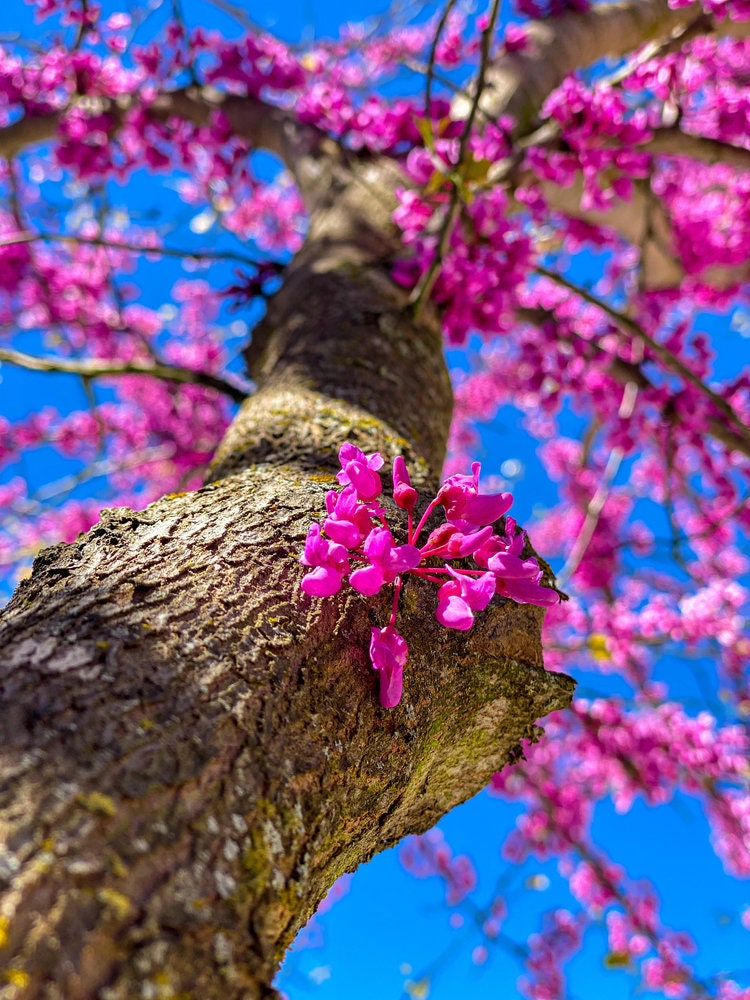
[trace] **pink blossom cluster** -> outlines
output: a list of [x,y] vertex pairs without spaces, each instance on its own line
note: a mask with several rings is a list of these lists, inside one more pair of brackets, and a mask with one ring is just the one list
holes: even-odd
[[569,152],[550,151],[532,148],[527,155],[528,166],[538,176],[568,188],[580,174],[583,182],[582,209],[605,209],[616,199],[631,200],[633,180],[649,176],[650,156],[636,149],[650,138],[649,119],[644,109],[630,110],[621,92],[602,87],[592,88],[570,75],[548,99],[543,109],[545,116],[558,124]]
[[[707,13],[720,19],[729,19],[736,22],[750,20],[750,5],[744,0],[703,0],[702,7]],[[692,0],[670,0],[670,6],[676,8],[689,5]]]
[[206,72],[206,82],[223,84],[230,93],[239,93],[259,96],[265,88],[274,91],[285,91],[299,88],[305,83],[305,75],[301,65],[284,44],[267,34],[247,35],[238,41],[225,39],[216,32],[207,33],[198,28],[192,38],[192,44],[199,51],[203,50],[212,54],[218,63]]
[[[716,846],[727,868],[737,875],[746,874],[750,862],[746,833],[749,800],[742,794],[750,745],[746,730],[737,724],[720,727],[708,710],[691,719],[681,706],[672,703],[656,704],[629,710],[616,698],[594,700],[576,699],[571,715],[557,715],[550,729],[555,741],[531,748],[525,763],[493,777],[492,790],[509,798],[519,797],[530,804],[528,811],[517,820],[517,828],[506,841],[506,853],[516,861],[530,854],[541,859],[565,853],[565,846],[586,841],[595,802],[609,796],[620,813],[629,810],[637,795],[654,805],[669,801],[678,789],[708,801],[709,814],[716,822]],[[561,782],[562,770],[575,762],[577,782]]]
[[[517,863],[529,854],[537,858],[560,857],[560,871],[568,880],[571,893],[593,921],[606,911],[612,967],[639,967],[644,985],[669,997],[688,996],[695,983],[685,956],[696,949],[688,936],[665,929],[659,921],[657,900],[650,886],[630,884],[620,866],[611,863],[592,846],[590,829],[595,801],[609,795],[620,812],[629,809],[636,794],[653,803],[668,801],[678,788],[706,799],[706,811],[714,829],[714,844],[728,869],[739,877],[748,873],[748,797],[742,793],[750,747],[746,731],[740,725],[719,728],[709,711],[691,719],[679,705],[656,704],[633,711],[611,698],[591,702],[576,700],[572,717],[557,713],[550,727],[553,741],[530,748],[525,761],[494,777],[493,790],[507,798],[526,800],[527,808],[504,845],[506,856]],[[575,782],[563,778],[575,772]]]
[[[718,732],[709,713],[690,720],[677,706],[659,706],[630,718],[632,713],[614,711],[613,699],[602,700],[590,706],[581,701],[574,703],[582,728],[559,714],[555,717],[555,745],[532,747],[525,762],[515,767],[525,772],[522,778],[506,771],[496,777],[492,787],[513,799],[519,793],[535,805],[517,821],[517,830],[506,840],[506,856],[518,862],[527,851],[538,857],[560,857],[560,872],[568,881],[571,894],[582,906],[578,924],[580,932],[606,914],[610,951],[604,962],[611,967],[639,970],[644,987],[660,992],[667,997],[686,997],[701,989],[685,957],[696,950],[690,936],[664,927],[659,920],[658,902],[652,888],[644,883],[630,884],[621,867],[611,862],[592,846],[589,827],[595,801],[608,793],[607,784],[619,794],[629,786],[647,796],[659,795],[660,781],[666,781],[662,789],[680,785],[709,798],[709,816],[715,802],[726,801],[722,795],[715,799],[710,790],[743,780],[748,751],[747,735],[739,726]],[[736,850],[746,853],[747,833],[734,815],[723,833]],[[547,976],[561,977],[560,962],[551,957],[541,967]],[[672,759],[684,733],[692,747],[681,762]],[[708,755],[713,778],[697,781]],[[728,815],[744,797],[730,789]],[[571,739],[585,741],[568,757]],[[720,981],[720,991],[733,989],[732,980]],[[631,791],[619,805],[629,809]],[[725,855],[725,864],[734,867],[733,857]],[[606,745],[609,724],[613,742]],[[619,774],[612,766],[619,759]]]
[[[519,220],[510,214],[507,196],[500,187],[477,194],[466,208],[467,230],[454,229],[433,290],[433,298],[442,309],[444,333],[450,344],[463,345],[474,330],[483,333],[509,328],[519,305],[518,292],[533,261],[533,244]],[[429,269],[436,254],[439,236],[430,225],[435,200],[445,202],[446,194],[428,199],[407,189],[397,192],[400,204],[394,214],[394,220],[402,230],[405,245],[412,249],[414,255],[397,263],[393,274],[394,280],[406,287],[414,287]]]
[[[0,417],[0,471],[11,485],[1,494],[0,561],[5,567],[28,560],[40,546],[63,538],[69,541],[96,521],[100,507],[111,503],[112,490],[121,502],[138,508],[166,493],[200,485],[203,471],[228,427],[231,408],[215,390],[199,385],[169,383],[139,374],[111,379],[111,390],[90,408],[61,411],[51,406],[39,407],[12,421]],[[145,247],[159,245],[154,233],[97,228],[89,224],[81,226],[81,238],[101,239],[105,246],[67,244],[54,247],[22,244],[0,249],[0,261],[13,263],[1,274],[0,315],[14,315],[17,325],[31,336],[40,327],[61,361],[84,358],[94,362],[138,363],[148,367],[156,354],[160,361],[185,369],[219,374],[226,363],[225,331],[217,324],[219,297],[203,280],[178,280],[173,289],[172,319],[136,301],[126,282],[135,265],[135,256],[118,245],[129,240]],[[78,470],[92,462],[109,486],[99,500],[65,499],[76,484],[77,471],[61,478],[59,489],[46,488],[49,498],[39,499],[31,488],[18,489],[20,464],[35,450],[41,462],[54,451],[72,463],[68,468]],[[12,384],[13,370],[2,368],[5,382]]]
[[[274,99],[287,104],[292,94],[295,111],[300,121],[314,125],[346,141],[353,147],[382,152],[404,153],[422,142],[415,122],[423,113],[419,103],[411,98],[387,100],[375,92],[361,98],[362,88],[371,86],[407,61],[421,59],[431,43],[436,28],[434,19],[419,26],[397,27],[385,35],[370,35],[359,26],[345,26],[338,41],[319,45],[299,56],[276,39],[264,34],[250,35],[238,40],[225,39],[215,32],[195,31],[190,38],[190,47],[198,62],[207,57],[212,63],[206,71],[206,80],[232,93]],[[449,16],[436,49],[435,60],[437,66],[452,69],[461,64],[476,51],[476,42],[466,31],[466,17],[461,11],[454,11]]]
[[[419,497],[411,483],[404,459],[400,455],[393,462],[393,498],[397,507],[407,512],[407,543],[397,545],[387,520],[387,510],[378,500],[383,491],[379,472],[385,461],[379,453],[367,455],[347,441],[338,452],[342,470],[336,476],[344,490],[329,492],[326,497],[327,516],[322,529],[316,522],[310,527],[300,562],[311,570],[302,578],[301,589],[313,597],[326,598],[339,592],[346,576],[351,587],[364,596],[375,596],[386,584],[394,584],[393,610],[385,628],[372,628],[369,653],[373,668],[379,672],[381,705],[391,709],[401,700],[404,668],[408,657],[408,644],[395,628],[403,580],[409,573],[438,584],[436,619],[445,627],[463,631],[472,628],[475,612],[484,611],[495,595],[548,608],[560,600],[557,592],[541,584],[543,573],[535,557],[524,557],[525,533],[517,530],[514,518],[506,517],[503,535],[496,534],[492,524],[508,512],[513,499],[510,493],[479,494],[480,463],[473,463],[471,476],[457,475],[447,478],[416,524],[414,513]],[[445,522],[431,531],[421,546],[417,543],[436,508],[443,507]],[[472,558],[476,568],[449,565],[451,561]],[[352,570],[351,559],[364,563]]]
[[[611,967],[627,967],[640,968],[643,988],[660,993],[668,998],[679,998],[692,995],[699,986],[685,958],[697,950],[694,941],[685,932],[676,932],[663,927],[659,921],[658,903],[650,887],[642,884],[630,887],[622,910],[621,875],[611,885],[616,894],[612,901],[617,908],[609,910],[606,920],[609,946],[608,963]],[[595,886],[600,882],[595,868],[585,862],[578,866],[586,871],[585,877],[589,885]],[[609,876],[605,873],[605,879],[609,882]],[[590,904],[584,900],[590,912]]]
[[528,974],[519,980],[519,988],[522,994],[531,1000],[552,1000],[565,995],[565,979],[561,967],[581,947],[583,926],[581,918],[564,909],[558,909],[546,915],[544,925],[541,933],[531,935],[528,941],[529,954],[525,964]]
[[558,17],[570,11],[577,12],[585,12],[590,6],[589,0],[515,0],[515,6],[518,12],[532,19],[538,20],[550,17]]
[[[434,828],[426,834],[409,838],[400,849],[399,855],[401,863],[413,876],[421,879],[435,877],[442,879],[445,885],[446,897],[446,904],[453,907],[459,905],[477,886],[477,874],[471,859],[465,855],[454,856],[452,850],[445,840],[439,828]],[[493,917],[498,926],[490,925],[490,931],[498,931],[502,912],[496,907]]]

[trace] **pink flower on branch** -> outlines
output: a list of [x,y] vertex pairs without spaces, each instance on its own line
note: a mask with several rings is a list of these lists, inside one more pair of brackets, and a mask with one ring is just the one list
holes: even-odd
[[379,671],[380,681],[380,699],[382,706],[388,708],[395,707],[401,699],[403,678],[403,670],[408,658],[408,645],[391,624],[381,629],[372,626],[369,652],[373,668]]
[[477,578],[468,577],[446,565],[446,568],[453,578],[440,587],[438,593],[438,606],[436,614],[437,620],[446,627],[462,630],[470,630],[474,620],[473,611],[484,611],[495,593],[495,579],[492,573],[488,572]]
[[344,575],[349,571],[348,554],[343,545],[327,540],[321,536],[319,525],[313,524],[308,533],[303,554],[300,560],[302,564],[314,568],[303,579],[301,585],[304,592],[317,597],[328,597],[338,592],[341,588]]
[[339,454],[341,465],[341,470],[337,475],[338,482],[343,485],[351,484],[356,491],[359,499],[366,502],[373,500],[382,493],[382,485],[378,472],[384,461],[381,455],[377,453],[367,456],[359,449],[347,442],[341,448]]
[[[300,562],[312,570],[301,580],[302,591],[319,599],[339,593],[346,575],[351,587],[364,596],[375,596],[387,583],[395,586],[391,615],[385,628],[373,628],[369,651],[372,665],[380,673],[380,702],[387,709],[399,704],[408,652],[406,641],[395,628],[403,579],[410,572],[439,585],[436,619],[446,627],[462,631],[472,628],[475,612],[484,611],[495,595],[545,607],[558,603],[559,594],[541,583],[543,574],[536,558],[523,559],[524,532],[517,532],[515,520],[507,517],[504,536],[497,536],[491,524],[508,511],[513,499],[509,493],[479,494],[480,463],[474,463],[471,476],[455,475],[446,480],[435,498],[428,505],[415,528],[413,514],[418,498],[402,456],[396,457],[393,467],[393,495],[396,506],[407,512],[407,543],[397,545],[386,520],[386,509],[376,501],[383,490],[379,472],[385,461],[379,453],[367,455],[347,441],[338,452],[341,468],[336,478],[345,489],[326,494],[325,539],[318,524],[311,525]],[[419,538],[431,515],[442,505],[447,520],[432,532],[420,547]],[[435,560],[464,560],[472,556],[477,568],[434,564]],[[350,558],[362,564],[351,570]]]
[[422,558],[421,552],[414,545],[395,546],[390,530],[386,528],[374,528],[366,539],[363,549],[363,555],[371,564],[356,570],[351,574],[349,582],[354,589],[367,596],[372,596],[380,590],[384,583],[394,582],[400,575],[417,568]]
[[493,523],[511,507],[514,498],[509,492],[490,495],[480,495],[478,482],[481,463],[475,462],[472,466],[472,476],[456,475],[447,479],[438,494],[437,501],[444,506],[446,519],[460,528],[475,528]]

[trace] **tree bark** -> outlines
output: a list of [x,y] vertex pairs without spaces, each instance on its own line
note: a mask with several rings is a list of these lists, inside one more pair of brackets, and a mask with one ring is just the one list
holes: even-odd
[[407,458],[425,498],[436,485],[450,419],[451,396],[437,324],[412,321],[387,273],[397,240],[389,222],[395,166],[311,144],[297,175],[310,205],[310,235],[247,352],[259,391],[244,403],[216,458],[210,483],[196,493],[166,497],[142,511],[112,510],[85,536],[42,552],[0,622],[0,950],[2,1000],[131,1000],[135,997],[253,1000],[274,995],[270,982],[290,941],[337,877],[410,833],[423,831],[522,752],[520,741],[539,738],[538,718],[569,703],[572,680],[543,671],[539,609],[496,600],[468,634],[445,630],[434,619],[434,586],[409,579],[402,596],[399,624],[411,650],[402,703],[391,712],[380,708],[367,653],[371,626],[387,622],[390,595],[365,600],[352,593],[320,602],[301,594],[299,557],[308,525],[322,513],[343,440]]

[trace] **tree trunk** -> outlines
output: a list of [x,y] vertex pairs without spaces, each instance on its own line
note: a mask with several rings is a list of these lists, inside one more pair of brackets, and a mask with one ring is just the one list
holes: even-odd
[[362,160],[355,167],[330,153],[315,165],[316,191],[309,238],[247,354],[260,390],[244,404],[217,457],[211,482],[196,493],[166,497],[142,511],[109,510],[86,536],[43,552],[4,613],[0,630],[0,951],[2,1000],[164,997],[224,1000],[273,996],[271,980],[288,944],[336,878],[410,833],[423,831],[520,753],[520,739],[538,739],[537,718],[568,703],[573,682],[542,668],[539,609],[496,600],[468,634],[445,630],[434,619],[434,586],[408,579],[398,625],[411,647],[403,701],[394,711],[381,709],[367,654],[371,625],[387,622],[390,595],[311,600],[299,591],[299,557],[308,525],[322,514],[342,441],[408,458],[422,490],[435,489],[452,405],[437,327],[411,322],[387,273],[395,242],[387,223],[394,168]]

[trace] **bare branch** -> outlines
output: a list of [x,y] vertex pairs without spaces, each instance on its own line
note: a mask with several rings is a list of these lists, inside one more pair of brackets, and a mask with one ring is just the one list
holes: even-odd
[[[615,446],[610,452],[598,487],[588,502],[583,523],[565,563],[557,577],[556,584],[562,589],[581,563],[595,532],[625,454],[623,447]],[[629,419],[634,411],[639,389],[638,380],[626,381],[618,412],[618,419]]]
[[162,245],[152,246],[133,243],[128,241],[110,240],[103,237],[86,237],[75,234],[70,234],[43,232],[20,232],[0,239],[0,248],[13,245],[31,243],[37,240],[44,242],[57,242],[88,246],[96,246],[113,250],[180,258],[197,261],[233,261],[255,267],[262,263],[251,256],[236,251],[186,250]]
[[105,361],[32,356],[15,350],[0,348],[0,363],[5,363],[31,371],[64,373],[77,375],[87,378],[95,378],[122,375],[146,375],[179,384],[193,384],[212,389],[227,396],[236,402],[243,402],[248,394],[238,387],[220,377],[213,374],[158,362],[147,364],[132,362]]
[[78,487],[94,479],[108,477],[114,474],[138,469],[144,466],[171,460],[175,454],[175,445],[171,443],[143,449],[120,459],[104,459],[92,462],[76,473],[71,474],[43,486],[28,498],[13,500],[10,505],[9,512],[0,523],[5,527],[12,524],[22,518],[39,516],[47,510],[49,502],[68,494]]
[[425,71],[425,117],[429,122],[431,115],[431,94],[434,75],[437,50],[441,36],[450,14],[456,3],[456,0],[447,0],[437,25],[428,56],[428,62]]

